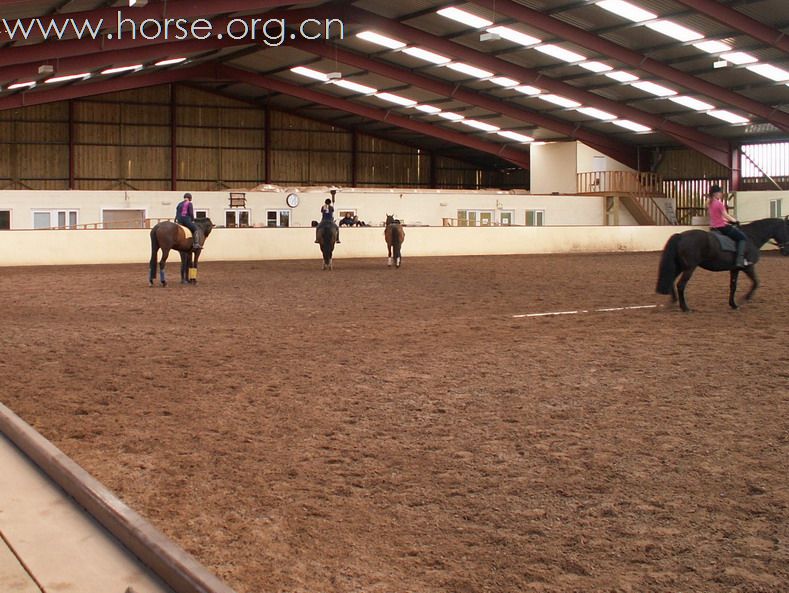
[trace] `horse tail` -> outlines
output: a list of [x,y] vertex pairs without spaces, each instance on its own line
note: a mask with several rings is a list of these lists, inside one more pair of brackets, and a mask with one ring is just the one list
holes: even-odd
[[150,231],[151,245],[151,257],[149,265],[150,270],[149,275],[149,279],[151,283],[155,279],[157,266],[157,256],[159,248],[159,242],[157,236],[157,228],[155,227]]
[[660,294],[672,294],[674,289],[674,282],[679,272],[680,265],[678,256],[679,250],[679,243],[681,239],[681,235],[678,232],[670,237],[666,244],[662,253],[659,269],[656,292]]
[[401,245],[400,232],[401,230],[399,225],[392,225],[391,232],[391,242],[393,250],[393,255],[396,259],[401,256]]

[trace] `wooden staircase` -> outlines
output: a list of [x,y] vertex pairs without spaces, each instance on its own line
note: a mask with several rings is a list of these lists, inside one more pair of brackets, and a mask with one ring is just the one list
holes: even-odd
[[659,175],[652,173],[625,171],[601,171],[577,173],[577,187],[579,195],[601,195],[622,203],[640,225],[670,225],[674,224],[656,202],[656,198],[667,198],[662,189],[662,181]]

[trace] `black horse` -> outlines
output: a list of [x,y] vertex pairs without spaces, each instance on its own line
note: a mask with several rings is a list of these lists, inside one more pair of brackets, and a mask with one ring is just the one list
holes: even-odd
[[[656,290],[659,294],[671,294],[673,302],[678,300],[683,311],[689,311],[685,296],[685,288],[695,269],[699,266],[710,271],[730,271],[729,305],[736,309],[735,295],[739,271],[735,266],[736,253],[722,250],[718,239],[714,233],[701,230],[689,230],[670,237],[664,248],[661,259]],[[772,239],[779,248],[782,255],[789,255],[789,216],[785,219],[775,218],[761,219],[740,227],[747,237],[746,257],[748,264],[743,270],[753,283],[745,298],[750,301],[759,284],[754,266],[759,259],[761,246]]]
[[[174,249],[180,253],[181,259],[181,283],[188,283],[197,284],[197,271],[198,261],[201,249],[194,250],[192,238],[187,236],[183,227],[173,222],[164,221],[155,225],[150,233],[152,250],[150,262],[149,283],[152,287],[156,274],[158,249],[162,249],[162,256],[159,265],[160,282],[163,287],[167,285],[165,273],[165,266],[170,250]],[[201,246],[209,235],[213,227],[211,220],[207,218],[200,218],[194,221],[199,235]],[[190,270],[194,270],[192,276],[190,278]]]
[[338,238],[339,232],[338,226],[332,221],[322,221],[317,228],[317,235],[323,257],[323,270],[333,270],[333,250]]

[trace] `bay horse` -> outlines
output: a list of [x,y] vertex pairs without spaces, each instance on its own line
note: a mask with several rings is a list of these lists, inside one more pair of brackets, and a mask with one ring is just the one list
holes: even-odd
[[405,238],[405,234],[400,221],[394,218],[394,215],[387,214],[385,230],[384,234],[388,250],[388,257],[387,264],[390,268],[394,260],[395,267],[399,268],[401,264],[401,246]]
[[333,270],[333,250],[338,238],[339,230],[337,225],[332,221],[322,221],[317,228],[317,234],[321,251],[323,256],[323,270]]
[[[739,269],[735,267],[736,253],[722,250],[715,233],[695,229],[672,235],[668,240],[661,255],[656,292],[660,294],[670,294],[674,303],[678,300],[682,310],[686,312],[690,311],[685,296],[685,289],[697,266],[710,271],[730,271],[729,306],[734,309],[738,308],[735,298]],[[771,239],[778,246],[782,255],[789,255],[789,216],[785,219],[777,218],[760,219],[740,227],[747,237],[747,244],[745,256],[748,262],[743,271],[751,279],[752,285],[745,298],[750,301],[759,284],[754,265],[759,261],[761,247]]]
[[[159,264],[159,275],[161,284],[164,288],[167,284],[165,273],[165,266],[170,250],[177,250],[181,257],[181,264],[180,275],[182,284],[189,283],[196,284],[198,261],[201,249],[194,250],[192,238],[187,236],[183,228],[179,225],[170,221],[164,221],[155,225],[150,232],[151,242],[151,252],[149,278],[149,283],[152,287],[156,274],[158,252],[161,248],[162,254]],[[199,218],[194,221],[201,239],[200,244],[203,245],[214,226],[209,218]],[[190,279],[190,272],[193,268],[192,276]]]

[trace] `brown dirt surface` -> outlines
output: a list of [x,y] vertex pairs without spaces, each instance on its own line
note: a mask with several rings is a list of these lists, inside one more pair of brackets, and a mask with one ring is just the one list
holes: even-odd
[[727,308],[728,275],[699,271],[688,287],[691,315],[670,307],[516,319],[513,314],[669,303],[654,293],[658,254],[478,257],[409,259],[406,252],[402,269],[386,269],[383,260],[336,260],[334,272],[320,272],[320,261],[203,263],[198,287],[147,288],[145,265],[0,269],[2,401],[241,593],[475,593],[492,592],[774,593],[789,591],[789,260],[769,253],[758,266],[763,283],[754,301],[735,312]]

